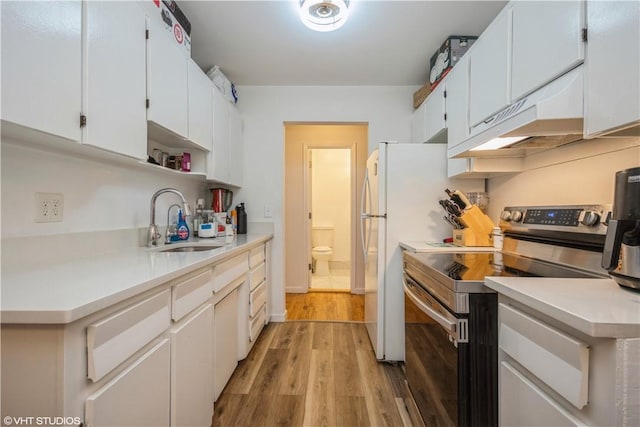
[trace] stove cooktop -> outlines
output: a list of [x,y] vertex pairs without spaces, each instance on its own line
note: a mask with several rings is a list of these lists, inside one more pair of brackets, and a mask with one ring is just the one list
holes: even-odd
[[424,267],[435,273],[455,281],[462,281],[483,282],[486,276],[521,277],[574,278],[596,278],[601,276],[573,268],[516,255],[498,252],[467,252],[465,253],[421,253],[409,254],[414,258]]

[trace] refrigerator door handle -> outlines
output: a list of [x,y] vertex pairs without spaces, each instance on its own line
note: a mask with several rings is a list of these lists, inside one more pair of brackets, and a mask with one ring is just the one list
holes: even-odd
[[368,168],[365,172],[364,182],[363,183],[361,193],[361,216],[360,223],[361,239],[361,243],[363,251],[363,255],[365,264],[366,264],[370,233],[370,224],[367,228],[367,238],[365,238],[365,222],[371,218],[370,212],[367,212],[366,199],[366,195],[369,189],[369,181]]
[[365,172],[364,180],[362,185],[361,194],[361,218],[363,218],[367,217],[368,212],[366,211],[367,207],[365,203],[366,201],[366,193],[368,189],[369,185],[369,183],[368,168]]
[[360,220],[361,244],[362,247],[364,260],[364,261],[366,265],[367,257],[368,246],[365,242],[365,239],[364,235],[365,233],[364,228],[365,228],[364,224],[365,222],[368,218],[364,216],[364,213]]

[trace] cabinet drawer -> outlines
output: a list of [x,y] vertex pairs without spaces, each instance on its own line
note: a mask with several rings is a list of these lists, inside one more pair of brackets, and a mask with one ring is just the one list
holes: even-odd
[[169,328],[171,322],[170,307],[170,291],[166,290],[154,296],[142,301],[107,318],[88,326],[87,331],[88,376],[92,381],[97,381],[156,337]]
[[232,281],[248,271],[248,257],[246,252],[245,254],[240,255],[216,265],[213,268],[213,292],[217,292],[224,288],[228,284]]
[[249,264],[250,268],[253,268],[264,261],[265,259],[265,254],[264,245],[262,245],[258,247],[251,250],[249,254]]
[[[164,426],[169,425],[170,410],[170,356],[171,351],[169,341],[164,339],[103,387],[88,397],[85,404],[86,426]],[[136,403],[132,404],[132,396],[136,396]]]
[[172,320],[177,321],[211,298],[212,290],[212,280],[213,275],[211,269],[207,270],[180,283],[172,287]]
[[259,309],[259,310],[256,316],[251,320],[249,328],[249,339],[251,343],[256,340],[259,335],[266,322],[266,304]]
[[501,303],[499,307],[500,324],[499,337],[499,346],[501,350],[520,364],[579,409],[588,403],[589,350],[586,344],[540,321],[505,304]]
[[261,285],[260,285],[250,293],[249,302],[249,314],[251,318],[255,317],[261,307],[266,303],[267,293],[267,286],[264,280]]
[[259,285],[265,280],[266,274],[266,265],[264,262],[259,265],[250,271],[249,276],[249,285],[251,290],[255,289]]
[[500,425],[507,426],[587,426],[577,419],[558,403],[528,379],[520,372],[507,362],[502,362],[500,368]]

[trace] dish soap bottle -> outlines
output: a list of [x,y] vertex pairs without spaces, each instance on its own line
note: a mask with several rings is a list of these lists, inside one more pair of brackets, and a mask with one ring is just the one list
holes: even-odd
[[179,210],[178,215],[178,221],[177,228],[178,228],[177,232],[179,240],[187,240],[189,237],[190,232],[183,215],[182,210]]

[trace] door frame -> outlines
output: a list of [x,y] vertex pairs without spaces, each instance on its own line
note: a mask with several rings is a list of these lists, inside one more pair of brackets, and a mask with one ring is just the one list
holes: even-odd
[[[369,124],[365,122],[290,122],[284,121],[284,143],[285,147],[284,168],[283,234],[284,242],[284,281],[285,293],[304,293],[308,289],[304,286],[308,272],[308,260],[306,253],[311,247],[307,229],[308,214],[303,210],[304,196],[305,151],[302,144],[316,145],[320,148],[347,145],[347,149],[354,143],[356,147],[355,167],[355,182],[356,193],[363,183],[369,149]],[[351,284],[354,294],[364,294],[364,257],[361,246],[357,243],[351,270],[355,277]],[[353,214],[358,216],[360,207],[360,196],[352,198]],[[360,232],[356,221],[356,227],[352,227],[352,233],[356,232],[354,242],[359,242]]]
[[[349,149],[350,163],[350,200],[351,204],[350,219],[350,269],[350,279],[349,292],[353,293],[355,288],[356,276],[355,272],[356,268],[356,261],[358,254],[356,243],[359,242],[356,229],[359,225],[359,215],[357,179],[357,159],[356,142],[347,143],[323,144],[303,143],[304,157],[304,183],[303,187],[305,193],[303,198],[304,202],[303,213],[307,214],[305,247],[307,251],[307,258],[310,266],[312,262],[312,242],[311,238],[313,221],[311,213],[312,189],[312,179],[310,174],[311,166],[311,150],[318,149]],[[311,274],[311,267],[309,270],[308,279],[306,285],[306,292],[310,290]]]

